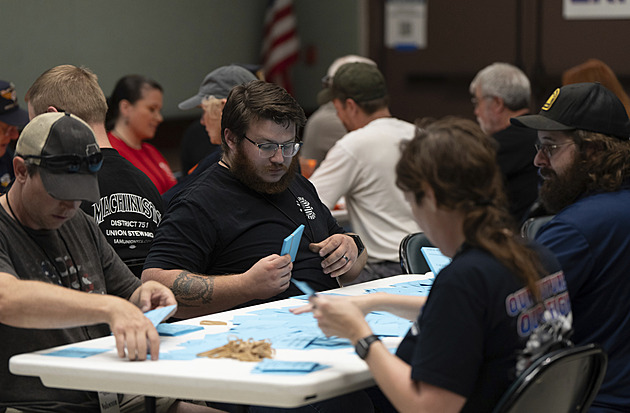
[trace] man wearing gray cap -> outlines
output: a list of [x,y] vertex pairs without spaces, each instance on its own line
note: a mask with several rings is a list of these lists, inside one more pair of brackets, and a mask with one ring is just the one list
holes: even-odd
[[[221,114],[229,93],[232,88],[237,85],[247,83],[258,78],[251,71],[239,65],[234,64],[220,67],[209,73],[204,79],[197,94],[182,102],[178,106],[182,111],[200,107],[204,110],[200,122],[205,128],[206,133],[205,140],[209,140],[212,145],[221,145]],[[172,198],[207,168],[220,160],[222,151],[218,149],[208,154],[191,169],[187,166],[191,162],[186,162],[184,158],[191,158],[193,153],[197,154],[200,150],[198,144],[192,141],[197,134],[189,134],[184,136],[182,144],[182,164],[185,174],[176,185],[161,196],[167,207]]]
[[356,282],[391,276],[401,273],[398,250],[401,240],[410,233],[421,231],[402,192],[395,184],[395,166],[400,156],[400,143],[411,139],[415,132],[415,125],[392,117],[388,107],[388,96],[384,77],[375,65],[356,62],[343,65],[335,72],[330,93],[339,117],[349,132],[330,149],[321,165],[310,178],[324,204],[331,210],[341,197],[345,198],[352,230],[360,235],[369,253],[368,262]]
[[13,152],[9,146],[10,142],[17,139],[19,134],[18,130],[22,128],[27,124],[29,120],[27,112],[19,107],[17,100],[17,95],[14,84],[0,79],[0,193],[4,193],[12,182],[14,178],[12,162]]
[[565,86],[556,90],[548,99],[538,114],[521,116],[510,119],[514,125],[538,130],[537,154],[534,161],[544,181],[540,189],[540,197],[547,210],[557,215],[537,232],[536,239],[555,253],[564,271],[572,307],[574,332],[572,339],[576,344],[599,343],[608,354],[608,366],[603,384],[589,412],[630,411],[630,253],[630,220],[627,215],[630,201],[630,122],[623,105],[615,95],[599,83],[580,83]]
[[48,113],[36,117],[25,127],[18,141],[13,162],[16,178],[10,190],[0,198],[0,327],[3,343],[0,347],[0,408],[9,407],[27,411],[90,411],[98,409],[99,397],[94,393],[47,388],[36,378],[12,375],[8,368],[9,358],[13,355],[114,334],[118,356],[143,361],[149,352],[154,360],[158,358],[160,341],[156,328],[142,313],[153,308],[176,304],[172,291],[157,283],[141,283],[118,257],[92,219],[79,209],[81,200],[96,201],[99,197],[97,174],[103,158],[91,128],[83,121],[73,115],[61,113]]

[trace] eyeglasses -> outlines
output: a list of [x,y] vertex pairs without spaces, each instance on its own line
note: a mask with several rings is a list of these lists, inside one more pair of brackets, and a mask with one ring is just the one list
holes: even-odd
[[537,152],[541,151],[544,153],[547,158],[551,158],[556,150],[560,147],[568,145],[575,144],[575,142],[567,142],[558,144],[553,144],[543,143],[545,144],[538,143],[534,144],[535,147]]
[[294,157],[298,152],[302,145],[302,142],[289,142],[284,144],[272,143],[257,143],[247,137],[248,136],[243,135],[247,140],[258,147],[259,151],[259,156],[263,158],[270,158],[274,156],[279,148],[281,148],[283,157]]
[[103,154],[99,151],[86,156],[82,156],[77,154],[57,155],[47,155],[43,156],[33,155],[27,155],[22,157],[25,159],[37,159],[40,161],[38,165],[45,168],[62,172],[71,173],[76,173],[80,171],[82,163],[85,162],[90,172],[94,173],[100,170],[103,162]]

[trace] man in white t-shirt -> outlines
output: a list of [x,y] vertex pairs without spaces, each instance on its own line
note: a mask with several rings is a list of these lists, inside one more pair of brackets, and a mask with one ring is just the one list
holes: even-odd
[[330,149],[321,165],[310,178],[324,204],[332,209],[341,197],[345,198],[352,230],[360,235],[368,252],[368,263],[355,282],[360,282],[401,273],[398,255],[398,248],[403,236],[420,230],[402,193],[395,185],[395,166],[400,156],[400,143],[414,137],[415,125],[392,117],[388,107],[389,99],[383,75],[375,65],[354,62],[341,66],[335,74],[330,92],[339,118],[349,132]]

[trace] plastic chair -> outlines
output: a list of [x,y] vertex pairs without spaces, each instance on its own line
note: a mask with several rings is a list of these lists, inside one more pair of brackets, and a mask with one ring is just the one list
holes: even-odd
[[493,413],[550,412],[586,412],[593,401],[603,381],[607,365],[607,354],[595,343],[581,346],[565,348],[553,351],[537,359],[522,373],[503,396],[495,408]]
[[521,236],[529,240],[533,240],[536,234],[541,227],[555,217],[555,215],[549,215],[545,216],[542,216],[528,219],[522,224],[521,229]]
[[417,233],[409,234],[401,241],[399,248],[399,256],[402,269],[405,274],[424,274],[427,272],[431,271],[429,266],[421,252],[421,247],[433,247],[433,245],[422,231]]

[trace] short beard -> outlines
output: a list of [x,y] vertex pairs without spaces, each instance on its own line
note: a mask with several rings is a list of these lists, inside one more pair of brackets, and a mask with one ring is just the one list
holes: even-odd
[[230,160],[230,170],[239,181],[256,192],[267,194],[277,194],[285,191],[289,186],[296,174],[298,163],[298,158],[294,156],[288,168],[283,165],[283,167],[286,171],[284,175],[276,182],[266,182],[259,177],[256,169],[239,148],[231,153],[233,154]]
[[548,169],[542,169],[541,174],[550,178],[544,180],[540,190],[540,198],[548,213],[555,214],[576,201],[580,196],[586,192],[589,178],[586,168],[581,156],[577,154],[571,165],[563,172],[559,175]]

